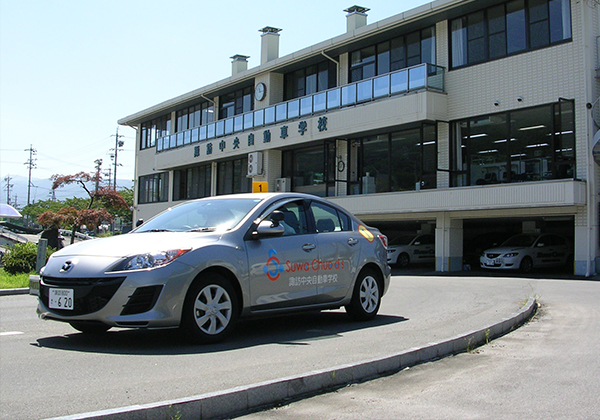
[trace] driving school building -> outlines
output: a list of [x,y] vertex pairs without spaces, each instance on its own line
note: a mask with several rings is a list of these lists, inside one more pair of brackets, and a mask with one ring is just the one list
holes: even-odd
[[599,253],[598,170],[593,154],[598,88],[598,6],[595,1],[557,0],[438,0],[369,25],[366,8],[355,6],[346,9],[346,33],[280,58],[279,53],[280,28],[261,28],[261,63],[249,69],[246,55],[233,55],[231,76],[121,119],[119,123],[137,128],[135,219],[145,219],[185,199],[256,190],[305,192],[328,197],[373,225],[397,230],[412,229],[416,233],[435,233],[436,271],[463,270],[463,249],[472,236],[502,230],[514,233],[552,231],[571,238],[574,244],[574,274],[589,276],[596,274]]

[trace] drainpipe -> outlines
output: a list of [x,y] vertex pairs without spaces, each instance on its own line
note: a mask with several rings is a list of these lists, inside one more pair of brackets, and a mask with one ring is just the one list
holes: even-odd
[[321,54],[328,59],[336,64],[336,87],[339,87],[340,81],[340,63],[328,55],[323,51],[321,51]]

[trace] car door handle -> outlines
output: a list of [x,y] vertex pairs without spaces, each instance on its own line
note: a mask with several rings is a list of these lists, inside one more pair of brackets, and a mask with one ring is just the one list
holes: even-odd
[[348,244],[351,246],[353,246],[359,243],[358,239],[353,238],[349,238],[348,240]]
[[309,252],[315,249],[317,245],[308,243],[302,246],[302,249],[307,252]]

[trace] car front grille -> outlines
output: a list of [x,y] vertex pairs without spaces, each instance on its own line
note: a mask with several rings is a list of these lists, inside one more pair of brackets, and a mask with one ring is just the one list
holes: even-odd
[[122,310],[121,315],[132,315],[146,312],[152,309],[157,301],[161,291],[162,291],[163,285],[157,285],[153,286],[148,286],[137,288],[129,298],[127,303]]
[[95,312],[103,308],[109,301],[127,277],[78,278],[61,278],[42,276],[40,284],[40,299],[45,306],[49,307],[49,288],[64,288],[73,289],[74,293],[74,310],[50,309],[51,312],[65,316],[72,316],[88,314]]
[[490,259],[494,259],[499,257],[500,255],[500,253],[487,253],[486,256]]

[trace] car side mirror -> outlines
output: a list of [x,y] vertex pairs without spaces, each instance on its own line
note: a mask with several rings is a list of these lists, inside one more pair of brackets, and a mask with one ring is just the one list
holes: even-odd
[[280,236],[284,234],[285,230],[284,226],[277,222],[277,224],[270,220],[264,220],[258,224],[256,231],[252,234],[256,238],[265,237]]
[[270,219],[273,223],[274,227],[279,226],[281,221],[283,221],[285,217],[283,212],[278,210],[276,210],[272,212],[270,216]]
[[138,219],[136,222],[136,227],[137,227],[141,226],[144,222],[144,220],[142,219]]
[[264,220],[260,222],[256,229],[253,233],[253,237],[258,238],[263,237],[280,236],[284,234],[285,230],[284,226],[280,222],[284,220],[284,213],[278,210],[274,210],[271,214],[268,220]]

